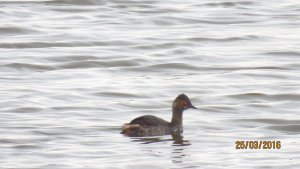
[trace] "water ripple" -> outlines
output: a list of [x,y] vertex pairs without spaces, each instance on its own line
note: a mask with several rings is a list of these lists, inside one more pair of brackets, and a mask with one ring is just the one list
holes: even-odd
[[132,43],[127,41],[119,41],[115,40],[117,41],[88,41],[84,42],[82,41],[78,41],[54,42],[23,42],[5,43],[0,43],[0,48],[9,48],[7,49],[14,48],[28,48],[26,49],[35,48],[42,48],[61,47],[84,47],[103,46],[128,46],[132,45]]
[[11,68],[19,70],[27,70],[42,71],[46,71],[55,70],[56,68],[52,66],[48,66],[39,64],[35,64],[19,63],[10,63],[12,64],[8,64],[0,65],[0,67],[7,68]]
[[19,35],[32,34],[36,34],[41,32],[36,30],[35,29],[23,27],[11,26],[6,26],[4,27],[0,27],[1,36],[2,35]]
[[272,130],[285,132],[292,133],[299,133],[300,135],[300,125],[275,125],[271,126],[265,127]]
[[[300,76],[299,25],[300,7],[297,1],[220,0],[216,1],[139,0],[0,0],[0,16],[2,23],[0,27],[0,81],[0,158],[1,168],[125,168],[191,168],[246,168],[299,168],[300,98]],[[184,114],[184,132],[181,137],[173,138],[169,136],[131,139],[120,134],[122,124],[142,115],[153,115],[166,119],[171,119],[173,99],[180,93],[186,93],[199,110],[187,110]],[[282,149],[272,151],[236,150],[234,146],[236,140],[261,140],[282,141]]]
[[203,4],[203,5],[215,7],[221,6],[222,7],[232,7],[241,5],[246,6],[254,5],[256,3],[252,1],[236,1],[238,2],[226,1],[228,2],[223,2],[211,3],[207,3]]
[[71,62],[67,63],[57,66],[60,69],[72,69],[89,68],[95,68],[112,67],[128,67],[139,66],[139,63],[135,61],[131,60],[114,60],[112,61],[83,61]]
[[234,42],[239,41],[252,40],[250,41],[255,40],[262,40],[262,38],[254,35],[246,35],[248,36],[238,37],[234,37],[218,38],[213,38],[201,37],[197,37],[187,38],[186,40],[194,42]]
[[252,99],[266,100],[277,101],[300,101],[300,94],[293,93],[285,94],[287,93],[281,94],[274,94],[256,93],[244,93],[240,94],[229,95],[226,97],[231,97],[231,98],[247,100]]

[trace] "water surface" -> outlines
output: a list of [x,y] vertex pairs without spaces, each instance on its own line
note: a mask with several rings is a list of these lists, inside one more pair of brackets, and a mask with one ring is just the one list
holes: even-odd
[[[293,0],[256,1],[234,0],[200,1],[154,0],[17,0],[0,0],[0,98],[0,168],[126,168],[130,169],[151,168],[213,168],[299,168],[300,164],[300,37],[300,2]],[[183,92],[188,95],[198,110],[189,110],[184,113],[184,130],[183,137],[164,136],[147,138],[130,138],[119,134],[122,125],[137,116],[149,114],[161,117],[167,120],[171,118],[171,105],[174,98]],[[235,140],[253,140],[282,141],[281,150],[235,150]]]

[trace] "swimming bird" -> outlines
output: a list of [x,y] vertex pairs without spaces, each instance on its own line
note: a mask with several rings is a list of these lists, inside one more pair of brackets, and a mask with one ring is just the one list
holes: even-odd
[[187,95],[183,94],[181,94],[177,96],[173,102],[172,107],[172,112],[173,110],[171,122],[165,121],[164,119],[151,115],[146,115],[138,117],[134,119],[129,123],[126,123],[123,125],[121,134],[123,134],[132,137],[156,136],[162,135],[175,134],[181,134],[183,131],[183,126],[182,121],[183,111],[189,109],[189,108],[198,109],[194,106],[193,106],[190,100]]

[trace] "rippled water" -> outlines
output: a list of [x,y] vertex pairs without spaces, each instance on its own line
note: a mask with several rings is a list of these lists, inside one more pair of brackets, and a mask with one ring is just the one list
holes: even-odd
[[[295,0],[253,1],[236,0],[196,1],[163,0],[39,0],[0,0],[0,59],[0,168],[126,168],[130,169],[155,168],[300,168],[300,2]],[[184,113],[184,139],[167,136],[144,138],[130,138],[119,134],[122,124],[140,115],[151,114],[169,120],[171,116],[171,103],[179,93],[186,93],[199,110],[189,110]],[[259,140],[282,141],[282,147],[278,150],[235,150],[235,141]]]

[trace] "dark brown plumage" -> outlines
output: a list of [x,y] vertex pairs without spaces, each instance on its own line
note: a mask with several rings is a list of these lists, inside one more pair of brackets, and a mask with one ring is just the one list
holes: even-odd
[[141,116],[134,119],[129,123],[124,124],[121,134],[122,134],[133,137],[154,136],[161,135],[165,135],[169,134],[180,133],[179,134],[183,132],[182,119],[182,115],[184,110],[191,108],[197,109],[191,103],[190,99],[184,94],[179,94],[181,95],[177,96],[173,103],[172,109],[173,111],[172,118],[171,122],[165,121],[165,120],[155,116],[149,115]]

